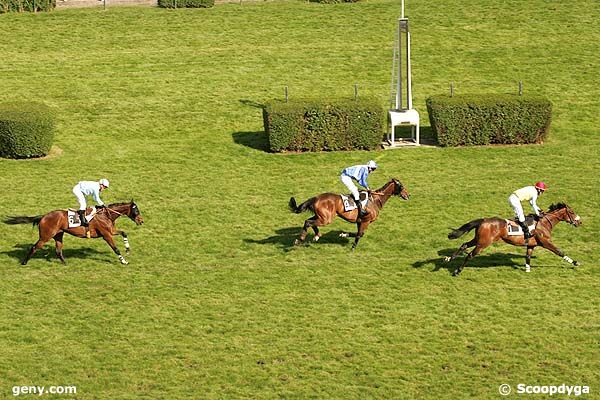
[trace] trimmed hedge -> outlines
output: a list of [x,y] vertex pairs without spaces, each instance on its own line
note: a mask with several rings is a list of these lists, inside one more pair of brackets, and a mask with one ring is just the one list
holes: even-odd
[[382,142],[385,123],[385,115],[382,105],[374,99],[360,99],[356,100],[322,101],[316,100],[295,100],[287,102],[275,101],[266,105],[263,109],[264,128],[269,138],[269,149],[274,152],[291,151],[327,151],[361,149],[370,150],[379,148]]
[[52,143],[54,132],[55,120],[55,116],[51,109],[43,103],[27,102],[16,102],[12,103],[0,103],[0,157],[9,158],[29,158],[45,156],[49,153]]
[[164,8],[210,8],[214,6],[214,0],[158,0],[158,6]]
[[440,95],[428,98],[426,102],[432,129],[440,146],[459,146],[501,144],[515,144],[542,143],[548,135],[551,121],[552,103],[547,99],[539,97],[510,95],[456,95],[452,97]]
[[319,3],[324,4],[331,4],[348,3],[352,3],[362,1],[360,0],[309,0],[309,2]]
[[0,13],[17,12],[49,11],[53,10],[56,6],[56,0],[0,0]]

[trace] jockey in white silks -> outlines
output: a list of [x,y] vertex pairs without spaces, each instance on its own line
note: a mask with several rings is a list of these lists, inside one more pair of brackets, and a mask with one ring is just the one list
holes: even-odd
[[346,168],[343,170],[340,177],[343,184],[350,190],[357,206],[359,212],[359,216],[363,217],[366,213],[361,203],[358,189],[354,182],[355,181],[357,182],[367,190],[370,190],[367,181],[367,176],[379,166],[371,159],[366,165],[357,165]]
[[79,206],[78,212],[82,226],[88,226],[89,224],[85,217],[85,212],[87,205],[85,196],[92,196],[97,205],[98,209],[104,207],[104,203],[100,197],[100,192],[109,187],[109,181],[103,178],[96,182],[94,181],[80,181],[74,186],[72,191],[78,200]]
[[509,196],[508,201],[514,211],[519,224],[523,230],[525,239],[532,237],[525,223],[525,218],[521,201],[529,201],[535,213],[539,218],[541,211],[536,202],[538,197],[546,190],[545,182],[537,181],[534,186],[527,186],[517,190]]

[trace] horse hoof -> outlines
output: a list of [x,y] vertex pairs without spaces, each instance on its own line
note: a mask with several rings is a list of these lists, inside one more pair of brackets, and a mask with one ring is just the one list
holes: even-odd
[[316,236],[313,238],[313,242],[318,242],[320,238],[320,236]]
[[581,266],[582,264],[576,261],[574,261],[573,264],[575,267]]
[[453,277],[457,277],[460,273],[460,271],[456,271],[456,269],[452,274]]
[[293,243],[294,246],[298,246],[301,242],[300,243],[299,239],[295,239]]

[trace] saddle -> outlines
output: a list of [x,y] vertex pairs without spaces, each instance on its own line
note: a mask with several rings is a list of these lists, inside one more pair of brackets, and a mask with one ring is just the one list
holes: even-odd
[[[68,226],[69,228],[73,228],[81,226],[81,221],[78,212],[78,210],[70,208],[67,210]],[[91,207],[91,210],[88,214],[86,209],[86,217],[85,217],[88,223],[93,219],[96,214],[97,211],[95,207]]]
[[[508,230],[508,235],[511,236],[523,235],[523,231],[518,223],[517,219],[511,220],[506,219]],[[535,229],[536,225],[536,221],[533,215],[528,215],[525,219],[525,223],[530,233]]]
[[[357,208],[354,198],[351,194],[340,194],[344,207],[344,211],[348,212],[353,210]],[[359,191],[360,200],[364,210],[366,209],[368,202],[368,193],[365,191]]]

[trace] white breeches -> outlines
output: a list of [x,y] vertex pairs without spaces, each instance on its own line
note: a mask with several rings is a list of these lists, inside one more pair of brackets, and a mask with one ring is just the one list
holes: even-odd
[[352,178],[346,175],[341,175],[341,180],[343,184],[347,187],[352,194],[353,198],[357,201],[360,201],[359,192]]
[[518,219],[520,222],[524,222],[525,220],[524,214],[521,202],[520,201],[516,195],[512,194],[511,194],[508,199],[509,204],[510,204],[514,211],[515,215]]
[[78,201],[79,205],[79,210],[85,210],[86,208],[86,200],[84,195],[80,189],[78,184],[73,188],[72,192],[76,197]]

